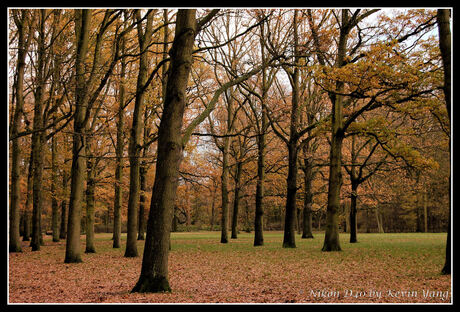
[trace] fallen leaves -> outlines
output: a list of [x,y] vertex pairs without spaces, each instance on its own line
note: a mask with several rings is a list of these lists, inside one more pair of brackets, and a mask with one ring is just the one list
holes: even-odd
[[[9,303],[106,303],[110,302],[129,303],[213,303],[217,302],[250,303],[399,302],[416,302],[443,303],[450,302],[440,295],[450,291],[451,276],[443,276],[438,273],[442,264],[443,235],[432,234],[424,243],[419,256],[416,248],[397,248],[401,243],[400,236],[388,234],[386,241],[371,235],[360,234],[360,244],[342,244],[344,251],[335,253],[320,252],[321,234],[317,233],[314,240],[298,240],[298,249],[281,249],[282,235],[266,235],[265,246],[253,248],[251,234],[241,234],[238,239],[227,244],[218,244],[218,232],[173,234],[169,263],[171,293],[147,294],[129,293],[140,275],[141,258],[123,258],[124,248],[112,249],[109,234],[97,234],[96,239],[97,254],[83,254],[83,264],[63,264],[64,254],[63,243],[52,243],[48,239],[40,252],[34,252],[24,243],[22,253],[9,254]],[[387,291],[396,292],[417,292],[417,296],[390,296]],[[336,292],[339,296],[313,295],[319,292]],[[418,234],[404,236],[406,245],[413,236],[415,243]],[[381,292],[382,296],[370,295],[372,291]],[[423,291],[429,292],[434,296],[423,296]],[[140,252],[144,242],[139,242]]]

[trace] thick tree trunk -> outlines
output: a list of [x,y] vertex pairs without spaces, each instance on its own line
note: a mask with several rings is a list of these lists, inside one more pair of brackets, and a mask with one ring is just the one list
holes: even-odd
[[179,168],[183,151],[181,133],[183,116],[185,108],[185,93],[192,63],[192,51],[197,29],[197,25],[195,16],[196,10],[190,9],[188,10],[179,10],[177,14],[175,36],[172,48],[170,52],[171,57],[170,70],[168,78],[162,118],[160,124],[158,138],[158,152],[156,168],[155,181],[153,186],[151,203],[147,227],[147,232],[140,277],[132,292],[157,292],[170,291],[168,276],[168,257],[170,242],[170,234],[173,210],[178,183]]
[[325,238],[322,250],[325,251],[339,251],[341,250],[339,238],[338,219],[338,213],[340,206],[340,191],[342,182],[341,171],[341,153],[343,138],[343,136],[334,131],[332,137],[330,155],[329,185],[328,194],[328,200],[326,214],[326,221]]
[[85,139],[86,124],[85,119],[87,103],[86,98],[84,61],[88,47],[89,29],[91,17],[91,11],[86,9],[81,10],[76,10],[76,27],[77,51],[75,69],[76,67],[76,86],[75,94],[76,98],[74,118],[74,128],[72,154],[71,181],[71,190],[69,204],[68,229],[66,243],[65,263],[75,263],[82,262],[80,245],[81,213],[81,207],[84,188],[83,185],[86,168],[85,152],[86,138]]
[[240,184],[242,168],[243,164],[242,162],[238,162],[236,167],[235,180],[234,178],[235,187],[234,196],[233,207],[233,211],[231,229],[232,227],[231,238],[233,239],[237,239],[238,231],[238,215],[239,211],[240,195]]

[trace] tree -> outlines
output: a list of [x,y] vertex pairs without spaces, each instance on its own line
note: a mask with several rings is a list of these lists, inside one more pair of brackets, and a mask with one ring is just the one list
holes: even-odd
[[[11,136],[16,136],[21,126],[24,103],[24,73],[26,65],[25,60],[31,36],[27,30],[28,11],[23,10],[13,10],[12,12],[14,21],[17,28],[18,36],[18,50],[15,87],[16,103],[13,120],[11,127]],[[11,180],[10,218],[9,221],[9,252],[21,252],[22,250],[19,238],[19,189],[19,181],[20,169],[19,165],[20,159],[20,151],[18,139],[14,139],[12,142]],[[26,220],[25,227],[28,228],[28,223]],[[25,238],[29,234],[24,234]],[[27,221],[27,213],[25,218]]]
[[[441,52],[444,70],[444,84],[443,88],[444,92],[446,108],[448,113],[449,121],[451,118],[451,50],[451,44],[450,23],[449,19],[450,11],[449,9],[437,9],[437,17],[439,37],[439,44]],[[451,274],[451,205],[449,202],[449,213],[448,232],[446,246],[446,257],[445,264],[442,270],[442,274]],[[449,193],[451,188],[449,183]]]
[[182,135],[182,124],[185,107],[185,92],[192,64],[193,47],[196,36],[201,29],[206,24],[217,14],[219,10],[213,10],[197,21],[195,15],[197,10],[179,10],[177,14],[175,34],[170,54],[170,63],[166,88],[164,105],[158,135],[158,146],[156,170],[148,221],[141,273],[138,281],[131,292],[155,292],[170,291],[168,276],[168,255],[170,244],[170,235],[175,195],[178,185],[179,167],[182,157],[182,151],[189,140],[195,128],[206,119],[214,108],[221,94],[234,85],[247,79],[261,70],[262,66],[256,68],[231,80],[215,91],[213,97],[204,110],[189,123]]
[[150,10],[147,13],[147,22],[144,30],[141,21],[141,15],[140,10],[136,10],[137,29],[140,54],[136,96],[133,120],[129,141],[130,182],[128,204],[128,217],[127,240],[126,244],[125,257],[138,257],[136,233],[137,234],[138,211],[140,192],[140,181],[139,170],[140,172],[141,133],[142,119],[144,107],[144,92],[139,91],[143,89],[147,79],[147,55],[146,50],[150,43],[153,32],[153,20],[154,12]]
[[198,30],[194,9],[190,10],[179,10],[176,19],[176,25],[174,41],[170,52],[171,58],[162,117],[161,119],[158,137],[158,150],[156,171],[152,194],[151,204],[147,226],[147,230],[140,278],[131,292],[153,292],[170,291],[168,276],[168,262],[169,238],[175,194],[177,187],[178,169],[182,155],[182,139],[181,134],[182,122],[185,106],[185,91],[192,63],[193,44]]

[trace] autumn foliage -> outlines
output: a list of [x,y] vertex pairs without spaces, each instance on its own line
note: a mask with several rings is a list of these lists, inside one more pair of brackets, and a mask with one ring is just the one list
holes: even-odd
[[[449,291],[450,277],[438,277],[444,253],[442,233],[450,230],[446,246],[450,245],[451,138],[450,118],[450,51],[449,17],[442,10],[428,9],[218,9],[9,9],[9,21],[9,104],[9,302],[362,302],[363,298],[310,297],[310,289],[397,289],[426,288],[435,291]],[[141,283],[145,272],[162,279],[171,294],[130,294],[142,264]],[[399,300],[370,298],[369,302],[445,302],[439,297],[427,300],[421,296]],[[162,262],[162,275],[152,269]],[[399,250],[409,243],[407,254]]]

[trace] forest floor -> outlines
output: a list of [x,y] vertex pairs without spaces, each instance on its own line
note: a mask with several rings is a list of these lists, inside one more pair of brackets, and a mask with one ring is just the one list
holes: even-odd
[[[219,244],[220,232],[185,232],[172,234],[172,249],[169,256],[169,276],[172,292],[147,294],[129,293],[139,278],[144,242],[138,241],[139,258],[124,258],[124,239],[120,249],[112,249],[111,234],[96,234],[96,254],[82,254],[83,264],[64,264],[65,241],[53,243],[50,236],[45,236],[45,245],[37,252],[32,252],[28,242],[23,242],[23,253],[9,253],[9,303],[347,303],[351,302],[364,303],[451,303],[451,276],[439,274],[444,263],[446,233],[358,234],[358,243],[348,244],[349,234],[340,234],[342,252],[321,252],[324,233],[314,233],[315,239],[301,239],[300,234],[296,236],[297,249],[282,249],[282,232],[264,232],[265,246],[252,247],[253,233],[241,233],[227,244]],[[82,234],[82,251],[84,251],[85,238]]]

